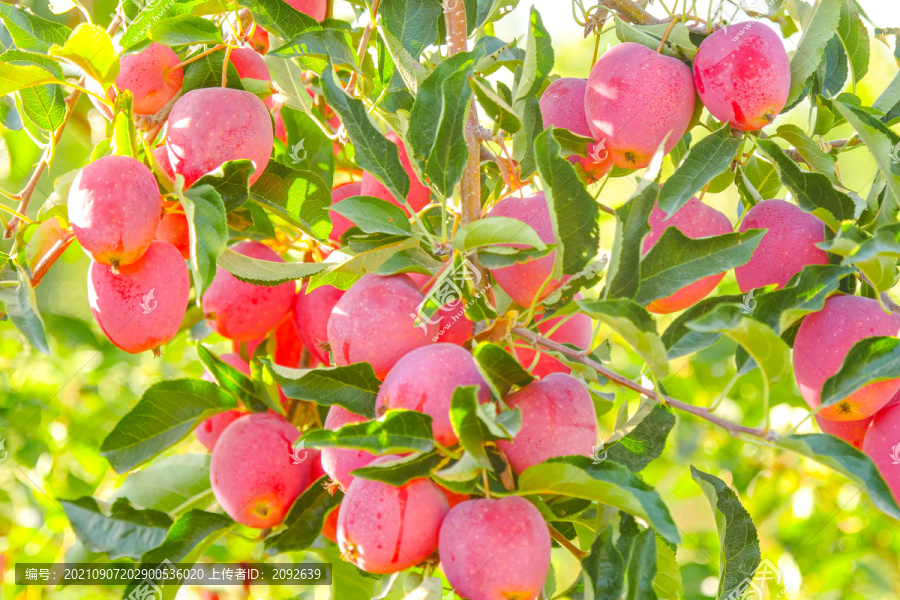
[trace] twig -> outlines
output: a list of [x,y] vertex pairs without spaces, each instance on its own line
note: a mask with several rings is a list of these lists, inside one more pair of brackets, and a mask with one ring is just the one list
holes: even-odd
[[771,441],[777,440],[779,436],[776,432],[760,428],[753,428],[734,423],[710,413],[708,409],[683,402],[647,388],[609,369],[598,362],[582,354],[578,351],[543,337],[522,326],[512,328],[512,333],[534,345],[540,346],[560,353],[573,361],[586,365],[616,384],[628,388],[656,401],[699,417],[725,429],[735,436],[741,433]]
[[553,527],[547,524],[551,538],[557,542],[579,560],[581,560],[587,556],[588,556],[589,552],[581,550],[564,537],[560,532]]
[[[370,20],[363,32],[357,51],[357,61],[361,68],[370,36],[374,26],[381,0],[373,0],[370,12]],[[345,90],[348,94],[353,95],[357,79],[357,73],[354,69],[350,75]]]
[[31,281],[32,287],[36,287],[40,282],[49,269],[68,247],[74,238],[74,233],[70,232],[66,232],[57,240],[38,262],[35,266]]

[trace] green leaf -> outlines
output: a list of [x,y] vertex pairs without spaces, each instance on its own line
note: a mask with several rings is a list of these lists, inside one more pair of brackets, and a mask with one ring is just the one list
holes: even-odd
[[94,498],[85,496],[76,500],[61,500],[60,502],[80,541],[92,551],[105,553],[110,559],[126,557],[137,559],[147,551],[160,545],[164,540],[172,521],[165,513],[154,510],[137,510],[124,498],[117,499],[111,507],[101,507]]
[[533,96],[524,99],[514,105],[515,111],[522,117],[523,127],[513,137],[513,159],[518,162],[521,170],[520,180],[525,180],[532,176],[536,169],[536,164],[533,149],[535,138],[544,131],[538,98]]
[[266,169],[250,189],[251,199],[318,239],[326,239],[332,228],[327,210],[331,203],[330,187],[316,173],[309,171],[298,171],[271,160]]
[[16,47],[22,50],[45,54],[52,45],[63,45],[71,34],[71,30],[63,25],[40,17],[14,4],[0,3],[0,17]]
[[867,30],[860,16],[856,0],[843,0],[840,13],[840,17],[837,32],[848,58],[853,78],[854,90],[856,85],[868,71],[869,63],[869,39]]
[[323,28],[313,18],[295,9],[284,0],[239,0],[239,4],[248,8],[251,12],[256,23],[285,40],[289,40],[306,31],[317,30]]
[[190,243],[190,262],[198,306],[203,292],[210,285],[216,273],[216,259],[226,248],[228,235],[224,205],[218,193],[209,185],[194,185],[182,192],[183,179],[178,175],[175,192],[183,206],[188,223]]
[[680,208],[709,183],[715,177],[728,169],[736,153],[742,144],[743,138],[732,135],[730,126],[726,124],[691,147],[680,166],[676,170],[664,183],[659,193],[659,207],[670,216]]
[[890,129],[875,116],[856,107],[846,103],[835,101],[834,106],[837,110],[857,132],[860,138],[869,149],[880,171],[887,181],[887,185],[893,197],[895,205],[900,205],[900,172],[895,172],[897,162],[893,158],[896,153],[895,149],[900,142],[900,137]]
[[765,323],[777,332],[784,332],[807,314],[821,310],[827,298],[839,291],[840,280],[854,273],[854,267],[831,265],[809,265],[804,268],[795,284],[785,288],[764,294],[750,301],[753,317]]
[[584,576],[585,600],[620,600],[624,592],[625,569],[625,560],[617,548],[613,540],[613,529],[610,524],[605,529],[595,537],[590,549],[590,554],[581,561]]
[[811,81],[813,93],[818,92],[825,98],[831,98],[839,94],[846,84],[849,71],[848,60],[838,35],[834,35],[827,43],[824,51],[825,55]]
[[490,343],[482,343],[477,346],[473,354],[477,366],[480,372],[496,397],[501,398],[506,395],[513,386],[523,387],[534,381],[534,377],[526,370],[522,366],[515,357],[500,346]]
[[707,348],[720,338],[721,334],[717,332],[705,332],[695,331],[689,328],[689,323],[710,312],[717,306],[724,303],[742,303],[742,295],[723,295],[710,297],[702,300],[679,315],[667,328],[661,338],[668,351],[669,360]]
[[[225,55],[225,51],[218,51],[202,57],[196,60],[186,67],[182,87],[182,93],[185,94],[196,89],[211,87],[221,87],[222,72]],[[229,61],[226,67],[226,87],[243,90],[240,78],[234,65]]]
[[741,503],[738,495],[719,478],[701,471],[691,465],[691,475],[703,491],[714,511],[720,543],[718,598],[726,598],[737,590],[740,595],[745,590],[746,580],[751,579],[760,563],[760,548],[756,528],[749,514]]
[[656,560],[657,556],[657,541],[653,531],[648,529],[641,532],[635,537],[627,572],[628,592],[625,600],[657,600],[653,587],[657,572]]
[[659,600],[678,600],[682,597],[683,591],[682,574],[676,558],[676,549],[665,543],[656,543],[657,552],[656,561],[657,572],[653,582],[655,594]]
[[732,268],[748,263],[766,231],[753,228],[742,233],[734,233],[695,239],[690,238],[674,227],[668,227],[653,247],[644,257],[641,263],[641,279],[637,302],[645,305],[657,299],[667,297],[689,284],[708,276],[721,274]]
[[791,76],[791,86],[786,106],[791,106],[801,97],[809,79],[817,69],[823,57],[826,45],[838,29],[841,15],[841,6],[844,0],[821,0],[815,4],[802,27],[803,32],[796,50],[790,60]]
[[403,211],[395,205],[382,199],[369,196],[353,196],[345,199],[333,206],[331,210],[340,214],[351,221],[366,233],[384,233],[393,235],[408,236],[412,234],[408,219]]
[[546,246],[533,228],[519,220],[507,217],[493,217],[489,216],[461,227],[457,231],[453,239],[453,247],[463,252],[487,246],[497,246],[507,244],[515,244],[524,245],[541,250],[545,250]]
[[211,535],[231,526],[234,522],[227,516],[197,509],[193,509],[178,518],[171,526],[162,544],[143,555],[142,563],[148,566],[158,564],[165,560],[172,562],[180,561],[190,554],[192,550]]
[[199,359],[215,382],[224,390],[233,395],[238,402],[256,412],[262,412],[271,407],[271,402],[266,397],[265,391],[258,389],[257,384],[249,377],[234,367],[219,358],[203,345],[198,344],[196,348]]
[[840,184],[836,172],[836,165],[834,157],[822,151],[818,144],[801,129],[794,124],[786,124],[778,127],[776,134],[793,145],[814,171],[824,174],[835,184]]
[[82,23],[76,27],[62,46],[55,45],[49,49],[50,56],[57,56],[66,59],[85,71],[88,76],[101,84],[102,90],[114,83],[119,71],[119,60],[110,37],[102,27],[86,23]]
[[553,68],[554,62],[554,53],[550,36],[543,23],[540,14],[533,6],[530,13],[530,24],[526,44],[525,57],[521,72],[516,81],[513,103],[517,110],[521,108],[518,104],[528,98],[536,97],[547,77]]
[[657,181],[649,181],[643,183],[636,193],[624,204],[616,210],[616,236],[611,255],[607,283],[603,293],[604,299],[635,298],[639,289],[641,273],[640,264],[644,237],[650,232],[649,218],[657,199],[659,188]]
[[44,324],[37,309],[37,303],[31,281],[24,269],[16,267],[18,283],[15,288],[5,287],[0,287],[0,301],[5,307],[6,315],[15,328],[22,334],[31,345],[44,354],[49,356],[50,352],[46,337]]
[[20,90],[44,84],[60,83],[62,82],[39,66],[31,65],[15,65],[3,62],[0,65],[0,95],[5,95]]
[[433,0],[383,0],[379,10],[382,20],[383,27],[398,40],[413,59],[418,60],[424,48],[436,42],[437,38],[437,24],[442,15],[442,4]]
[[377,454],[391,454],[417,451],[430,452],[434,447],[430,416],[415,411],[401,410],[388,410],[381,420],[350,424],[344,426],[336,430],[317,429],[307,433],[298,444],[302,443],[304,448],[325,448],[330,447],[351,448],[368,451]]
[[653,403],[651,411],[636,424],[626,427],[627,434],[617,440],[611,445],[607,442],[604,446],[608,459],[624,465],[631,470],[637,472],[642,470],[653,460],[659,457],[664,449],[667,437],[675,424],[675,417],[672,409]]
[[499,95],[492,89],[488,81],[479,77],[470,77],[469,82],[479,103],[491,119],[495,122],[497,127],[509,133],[514,133],[520,130],[522,126],[522,122],[511,106]]
[[769,162],[765,161],[755,155],[752,156],[747,164],[739,168],[741,172],[757,191],[762,199],[778,198],[782,185],[777,172],[773,165]]
[[554,136],[554,128],[551,127],[536,137],[534,144],[534,151],[538,173],[541,178],[557,240],[562,252],[557,252],[557,260],[561,262],[563,273],[569,275],[582,271],[597,254],[599,247],[599,209],[597,203],[581,183],[573,165],[560,155],[560,147]]
[[169,46],[176,46],[209,43],[222,45],[223,41],[220,28],[212,21],[193,15],[179,15],[164,19],[156,23],[150,28],[148,37],[155,42]]
[[408,139],[415,158],[424,173],[445,196],[449,196],[462,174],[468,155],[464,134],[468,104],[473,92],[468,83],[478,56],[472,52],[464,52],[455,55],[442,62],[419,84],[415,102],[410,113]]
[[195,379],[182,379],[156,382],[143,393],[136,406],[120,420],[101,445],[101,455],[107,458],[116,472],[123,473],[148,460],[181,440],[202,421],[215,414],[237,408],[237,403],[230,394],[213,383]]
[[377,180],[384,184],[397,200],[405,204],[410,187],[409,179],[399,159],[399,149],[382,135],[369,118],[367,109],[361,100],[348,96],[336,81],[333,69],[327,68],[322,75],[321,81],[324,95],[329,106],[338,114],[354,146],[357,165],[372,174]]
[[285,527],[280,533],[266,538],[264,545],[266,554],[273,556],[281,553],[305,550],[313,544],[321,532],[325,519],[329,513],[337,507],[343,497],[342,493],[338,491],[332,495],[324,485],[325,481],[324,476],[310,484],[293,505],[284,522]]
[[244,204],[249,196],[248,179],[254,168],[251,160],[241,160],[225,162],[214,170],[204,175],[195,182],[194,186],[207,185],[211,186],[221,197],[226,213],[230,212]]
[[701,318],[688,323],[687,327],[695,331],[710,333],[716,332],[723,334],[737,342],[752,356],[763,372],[765,387],[764,392],[767,397],[770,385],[779,382],[791,373],[791,364],[790,351],[787,345],[772,328],[761,322],[745,316],[741,307],[733,304],[720,304],[713,311]]
[[422,453],[417,452],[398,458],[356,469],[349,474],[359,478],[384,482],[397,487],[404,485],[414,479],[429,477],[434,469],[444,461],[443,457],[436,452]]
[[342,65],[359,72],[355,52],[351,46],[350,36],[344,31],[330,28],[306,31],[294,37],[286,44],[271,52],[275,56],[283,58],[291,58],[296,57],[300,66],[320,74],[325,68],[327,56],[335,64]]
[[777,445],[823,464],[846,476],[858,489],[864,489],[869,497],[878,509],[895,519],[900,520],[900,507],[878,470],[869,457],[851,445],[829,434],[799,434],[779,438]]
[[120,6],[124,14],[132,7],[136,9],[136,13],[130,22],[126,20],[125,31],[119,41],[120,46],[126,49],[137,46],[144,41],[154,24],[167,17],[190,14],[194,8],[201,4],[204,0],[177,0],[164,2],[148,2],[143,5],[132,3],[122,3]]
[[239,280],[259,286],[277,286],[289,282],[309,277],[328,268],[328,263],[278,262],[270,261],[248,257],[226,248],[217,258],[217,265],[233,275]]
[[864,338],[852,346],[845,358],[840,370],[825,381],[821,393],[821,409],[838,403],[870,383],[900,378],[900,340],[894,337],[877,336]]
[[658,378],[665,376],[669,367],[665,348],[657,333],[655,323],[647,311],[641,306],[629,299],[618,299],[614,300],[576,300],[576,304],[593,319],[601,321],[623,338],[648,365]]
[[[316,275],[311,278],[307,287],[308,292],[322,285],[330,285],[346,291],[354,283],[367,274],[375,272],[383,264],[394,255],[405,250],[419,247],[419,241],[413,237],[406,237],[358,254],[339,264],[330,270]],[[397,238],[389,238],[393,240]],[[332,257],[336,255],[332,253]]]
[[130,474],[114,492],[112,499],[127,498],[133,505],[170,513],[179,511],[210,500],[212,495],[209,474],[210,454],[177,454],[172,456],[165,457],[142,469]]
[[513,416],[511,420],[511,430],[504,427],[496,412],[496,404],[479,404],[477,386],[460,386],[453,392],[450,405],[450,419],[453,430],[459,439],[462,447],[480,466],[486,469],[493,468],[484,448],[484,442],[499,439],[512,439],[521,425],[521,413],[518,408],[510,412],[518,415],[518,420]]
[[665,539],[674,544],[681,542],[680,534],[667,508],[656,491],[638,476],[621,465],[610,462],[593,463],[590,458],[581,456],[557,457],[529,468],[519,477],[519,494],[557,494],[595,501],[614,507],[643,519]]
[[369,363],[359,363],[338,367],[326,367],[307,370],[287,368],[270,362],[265,362],[287,398],[312,401],[322,406],[337,405],[355,414],[370,418],[375,418],[375,401],[381,384]]
[[690,32],[684,24],[679,22],[672,24],[663,23],[655,25],[637,25],[628,23],[617,17],[615,23],[616,37],[623,42],[632,42],[640,44],[657,51],[662,43],[663,38],[667,41],[662,46],[662,53],[686,62],[692,60],[699,50],[690,38]]
[[[66,111],[65,98],[62,89],[59,85],[41,85],[19,90],[21,105],[26,117],[39,128],[46,131],[53,131],[61,125],[65,118]],[[42,68],[60,81],[64,80],[62,68],[57,62],[41,54],[13,49],[0,53],[0,62],[23,66],[33,65]]]

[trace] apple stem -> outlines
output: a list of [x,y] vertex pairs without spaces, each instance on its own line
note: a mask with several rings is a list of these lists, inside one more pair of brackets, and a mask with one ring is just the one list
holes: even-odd
[[573,544],[567,539],[557,530],[548,523],[547,525],[551,538],[558,543],[575,557],[579,560],[581,560],[588,556],[589,552],[581,550]]
[[539,345],[562,354],[571,360],[586,365],[616,384],[628,388],[660,403],[697,416],[727,430],[735,436],[742,433],[755,437],[773,441],[780,437],[777,433],[765,428],[752,428],[729,421],[713,414],[706,408],[689,404],[644,387],[628,378],[613,371],[596,361],[586,356],[581,355],[579,351],[545,338],[522,326],[517,326],[512,329],[512,333],[534,345]]

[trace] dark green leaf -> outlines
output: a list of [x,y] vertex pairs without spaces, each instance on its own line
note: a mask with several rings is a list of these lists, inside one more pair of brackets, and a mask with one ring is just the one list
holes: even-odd
[[786,124],[778,127],[777,135],[792,144],[813,170],[828,176],[834,184],[838,184],[834,157],[822,151],[818,144],[801,129],[794,124]]
[[131,21],[125,21],[125,31],[118,43],[124,48],[136,47],[141,42],[145,40],[153,25],[166,17],[190,14],[195,7],[202,4],[203,0],[176,0],[165,2],[149,2],[144,5],[139,5],[135,3],[123,3],[119,5],[127,20],[131,8],[136,9]]
[[604,289],[603,298],[608,299],[627,298],[632,299],[636,297],[639,289],[641,273],[640,264],[644,237],[650,232],[649,218],[655,204],[660,189],[656,180],[644,183],[630,200],[616,210],[616,237],[611,254],[607,285]]
[[385,243],[369,250],[363,251],[328,271],[313,276],[310,280],[307,288],[309,292],[322,285],[330,285],[346,291],[354,283],[367,274],[375,272],[380,266],[397,253],[409,249],[419,247],[419,242],[415,237],[392,238]]
[[748,263],[764,234],[765,230],[751,229],[742,233],[734,233],[695,239],[690,238],[674,227],[668,227],[653,247],[644,257],[641,263],[641,281],[637,301],[644,306],[657,299],[667,297],[687,285],[708,276],[720,274],[730,269]]
[[322,29],[320,25],[311,17],[295,9],[284,0],[239,0],[239,4],[250,9],[254,21],[269,31],[288,41],[305,31]]
[[824,57],[813,79],[813,91],[819,91],[824,98],[831,98],[839,94],[844,87],[847,80],[849,69],[847,57],[842,45],[838,36],[834,35],[826,45]]
[[867,494],[878,509],[895,519],[900,520],[900,507],[878,470],[869,457],[849,444],[829,434],[800,434],[780,438],[777,443],[781,447],[792,451],[823,464],[845,475],[859,489],[865,488]]
[[196,347],[199,359],[213,379],[222,389],[233,395],[238,402],[256,412],[262,412],[273,407],[264,390],[259,389],[254,381],[242,372],[219,358],[203,345],[199,344]]
[[137,559],[147,551],[160,545],[164,540],[172,521],[165,513],[154,510],[137,510],[124,498],[117,499],[111,507],[101,507],[93,497],[83,497],[76,500],[61,500],[60,502],[80,541],[92,551],[105,553],[110,559],[126,557]]
[[328,268],[328,263],[282,262],[275,262],[245,256],[227,248],[217,259],[217,265],[233,275],[241,281],[261,286],[274,286],[309,277]]
[[228,236],[224,205],[218,193],[209,185],[193,186],[181,193],[180,186],[176,184],[176,192],[183,207],[188,221],[190,241],[190,262],[198,304],[204,290],[211,284],[216,272],[216,259],[226,248]]
[[808,80],[817,69],[823,58],[825,47],[839,27],[842,0],[822,0],[815,4],[802,26],[803,32],[796,50],[790,60],[791,76],[791,86],[786,106],[791,106],[802,96]]
[[530,24],[526,44],[525,57],[521,73],[516,82],[514,97],[514,106],[528,98],[536,96],[553,67],[554,63],[554,53],[550,37],[536,8],[532,7],[530,14]]
[[562,273],[569,275],[582,271],[597,254],[599,245],[599,209],[597,203],[587,191],[579,179],[573,165],[560,155],[560,147],[554,136],[554,127],[550,128],[536,137],[534,148],[537,169],[542,181],[558,243],[562,250]]
[[778,332],[785,331],[807,314],[821,310],[827,298],[838,291],[840,280],[856,271],[853,267],[830,265],[809,265],[804,268],[795,284],[783,289],[764,294],[755,298],[750,297],[747,308],[751,310],[753,317],[765,323]]
[[469,82],[479,103],[484,109],[487,114],[496,124],[498,128],[510,133],[514,133],[521,129],[522,123],[512,107],[499,95],[491,88],[490,83],[482,78],[470,77]]
[[366,233],[383,233],[402,236],[411,234],[409,220],[401,209],[395,205],[382,199],[369,196],[354,196],[345,199],[333,206],[331,210],[340,214],[351,221]]
[[885,178],[895,204],[900,205],[900,173],[897,169],[897,162],[894,158],[898,144],[900,144],[900,136],[891,130],[875,116],[859,108],[843,102],[835,101],[834,106],[837,110],[853,127],[858,132],[859,136],[869,149],[881,173]]
[[590,548],[590,554],[581,561],[584,576],[585,600],[620,600],[624,592],[625,569],[625,560],[614,544],[612,526],[608,525],[602,532],[597,534]]
[[396,145],[387,140],[373,124],[368,115],[368,110],[361,100],[348,96],[336,81],[333,69],[327,68],[322,75],[321,81],[324,95],[329,106],[338,114],[354,146],[358,166],[372,174],[375,178],[385,185],[398,201],[405,203],[410,187],[409,179],[399,159],[399,151]]
[[413,479],[429,477],[433,470],[443,461],[443,457],[436,452],[424,453],[416,453],[356,469],[350,475],[364,479],[379,481],[398,487],[404,485]]
[[635,538],[629,562],[627,575],[628,589],[626,600],[658,600],[653,588],[657,570],[656,560],[657,556],[657,541],[653,530],[648,529],[639,533]]
[[18,285],[14,288],[6,287],[0,287],[0,301],[5,307],[6,314],[12,324],[26,339],[31,345],[44,354],[50,355],[43,322],[37,310],[37,303],[30,279],[22,268],[17,268]]
[[221,197],[226,213],[230,212],[244,204],[249,196],[248,178],[254,169],[251,160],[238,160],[236,161],[229,161],[221,165],[214,170],[198,179],[194,186],[205,185],[211,186]]
[[434,446],[430,416],[415,411],[399,410],[390,410],[379,420],[345,425],[337,430],[318,429],[309,432],[300,441],[305,448],[325,448],[330,447],[353,448],[379,454],[391,454],[417,451],[430,452]]
[[840,17],[837,32],[849,60],[854,86],[858,83],[867,72],[869,65],[869,40],[868,33],[859,13],[858,7],[855,0],[843,0],[840,13]]
[[165,457],[144,468],[129,475],[115,491],[112,499],[124,497],[136,506],[168,512],[177,512],[186,508],[191,508],[195,502],[209,502],[211,495],[209,471],[210,461],[210,454],[178,454]]
[[524,180],[532,176],[536,168],[533,146],[535,139],[544,129],[539,104],[538,97],[529,97],[514,105],[517,113],[521,116],[523,127],[513,137],[513,159],[518,161],[521,171],[520,179]]
[[[218,51],[197,59],[185,68],[184,77],[182,84],[182,92],[185,94],[196,89],[211,87],[221,87],[222,72],[225,55],[225,51]],[[235,89],[244,89],[236,69],[230,61],[226,67],[226,86]]]
[[743,593],[746,579],[751,579],[760,563],[760,550],[756,528],[749,514],[741,503],[738,495],[719,478],[701,471],[691,466],[692,477],[702,489],[714,511],[720,542],[719,573],[719,584],[717,598],[725,598],[737,590],[739,594]]
[[212,21],[192,15],[179,15],[164,19],[156,23],[150,28],[148,37],[155,42],[169,46],[189,45],[206,43],[219,44],[223,43],[221,29]]
[[182,379],[156,382],[144,392],[136,406],[120,420],[101,445],[101,453],[118,473],[123,473],[146,461],[181,440],[196,426],[205,419],[218,413],[237,408],[237,403],[230,394],[213,383],[195,379]]
[[526,494],[557,494],[596,501],[616,508],[644,519],[665,539],[674,544],[681,542],[680,534],[667,508],[656,491],[638,476],[621,465],[610,462],[593,463],[590,458],[581,456],[570,456],[550,459],[543,463],[528,468],[519,478],[519,492]]
[[331,229],[330,219],[327,210],[331,203],[330,187],[315,172],[294,170],[279,163],[270,161],[265,171],[250,189],[252,199],[305,231],[318,239],[326,239]]
[[437,39],[437,24],[442,15],[442,4],[434,0],[383,0],[379,10],[382,20],[383,27],[399,41],[414,60],[418,60],[425,47],[435,43]]
[[375,418],[375,401],[381,382],[376,377],[370,363],[357,363],[345,366],[329,368],[319,368],[308,370],[292,369],[271,363],[267,363],[276,380],[281,386],[282,391],[288,398],[312,401],[322,406],[337,405],[353,413],[369,418]]
[[233,525],[233,521],[225,515],[193,509],[178,518],[171,526],[162,544],[145,553],[142,558],[142,565],[150,566],[158,564],[166,560],[174,563],[182,560],[207,538]]
[[333,141],[326,136],[311,115],[285,105],[280,112],[287,136],[287,142],[285,155],[280,162],[292,165],[295,169],[311,171],[320,175],[327,186],[332,186],[335,157]]
[[668,356],[669,360],[701,350],[711,345],[722,335],[717,332],[705,332],[695,331],[689,328],[689,323],[710,312],[718,305],[724,303],[742,303],[742,295],[724,295],[707,298],[699,302],[678,316],[667,328],[661,338],[668,350]]
[[351,41],[348,34],[340,30],[331,28],[306,31],[294,37],[286,44],[271,52],[272,55],[286,59],[296,57],[301,66],[320,74],[326,66],[325,58],[329,56],[333,64],[342,65],[358,71],[355,51],[351,48]]
[[501,398],[506,395],[512,386],[522,387],[532,382],[535,378],[523,368],[516,358],[499,346],[489,343],[483,343],[478,345],[473,354],[477,366],[496,397]]
[[870,383],[900,378],[900,342],[897,338],[877,336],[865,338],[854,344],[845,357],[840,370],[825,381],[821,393],[821,408],[827,407],[838,403]]
[[604,448],[607,453],[608,459],[624,465],[631,470],[637,472],[643,470],[651,461],[660,456],[665,446],[667,436],[675,424],[675,416],[671,409],[658,404],[654,404],[650,413],[637,424],[623,437],[612,444],[607,443]]
[[318,480],[310,484],[300,497],[296,501],[285,519],[285,529],[276,535],[267,538],[264,545],[267,555],[273,555],[288,552],[303,550],[309,548],[320,534],[326,517],[341,501],[343,494],[337,491],[333,496],[324,485],[325,480],[323,476]]
[[491,468],[491,464],[483,446],[485,441],[500,439],[512,439],[521,424],[521,414],[519,410],[515,409],[519,416],[518,424],[513,420],[512,425],[513,431],[503,428],[496,412],[496,405],[489,403],[485,405],[479,403],[477,386],[465,386],[456,388],[453,394],[450,405],[450,419],[454,432],[459,439],[461,445],[480,466],[487,469]]

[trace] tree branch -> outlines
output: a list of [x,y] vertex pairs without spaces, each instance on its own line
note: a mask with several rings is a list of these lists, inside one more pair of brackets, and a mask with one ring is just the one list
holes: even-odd
[[74,238],[74,233],[70,232],[65,232],[51,247],[35,266],[31,279],[31,283],[32,287],[36,287],[40,282],[49,269],[68,247]]
[[774,442],[779,436],[776,432],[762,428],[753,428],[734,423],[713,414],[707,409],[689,404],[646,388],[635,382],[613,371],[578,351],[543,337],[522,326],[512,328],[512,333],[535,346],[540,346],[560,353],[572,360],[588,366],[614,383],[637,392],[660,403],[697,416],[729,431],[732,435],[745,434]]
[[[373,0],[370,12],[370,20],[363,32],[357,51],[357,57],[359,65],[361,66],[372,30],[373,30],[381,0]],[[347,93],[353,95],[357,79],[357,74],[354,69],[351,73],[345,89]]]

